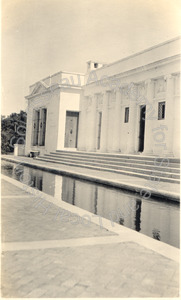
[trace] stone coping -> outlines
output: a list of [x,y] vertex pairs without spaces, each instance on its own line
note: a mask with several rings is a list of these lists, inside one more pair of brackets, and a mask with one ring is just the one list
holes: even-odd
[[[163,185],[158,189],[151,188],[148,184],[148,180],[143,179],[125,175],[122,176],[117,179],[110,178],[106,172],[98,171],[91,173],[89,169],[85,169],[78,167],[72,167],[64,165],[59,164],[51,163],[40,162],[26,157],[19,157],[17,158],[9,156],[2,156],[2,160],[14,163],[20,163],[23,165],[50,172],[55,174],[71,176],[72,177],[86,180],[97,183],[103,184],[114,187],[123,189],[128,191],[140,193],[145,191],[151,193],[151,197],[156,197],[171,200],[176,202],[180,202],[180,193],[176,192],[169,188],[175,185],[172,183],[165,183],[163,188]],[[134,182],[137,181],[136,184],[131,183],[130,181]]]

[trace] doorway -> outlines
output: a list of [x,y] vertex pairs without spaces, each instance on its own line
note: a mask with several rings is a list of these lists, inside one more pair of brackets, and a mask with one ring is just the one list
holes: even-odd
[[145,117],[146,109],[146,105],[142,105],[141,107],[140,105],[140,121],[139,136],[139,147],[138,151],[141,152],[143,152],[144,148],[144,143],[145,127]]
[[101,128],[102,116],[102,112],[99,112],[98,121],[98,128],[97,143],[97,150],[101,149],[100,148],[101,133]]
[[78,124],[79,114],[80,113],[76,112],[67,111],[66,113],[66,117],[65,134],[65,148],[77,148],[78,129]]

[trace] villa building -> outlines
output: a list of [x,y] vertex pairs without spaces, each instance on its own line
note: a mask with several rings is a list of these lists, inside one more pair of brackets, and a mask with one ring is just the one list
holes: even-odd
[[179,123],[180,113],[179,107],[180,97],[180,38],[176,38],[110,64],[88,61],[87,66],[87,71],[85,75],[65,72],[61,72],[40,81],[30,87],[30,93],[26,98],[28,102],[28,112],[25,155],[37,150],[43,155],[52,151],[66,149],[93,152],[154,155],[179,157],[180,148],[179,133],[180,127]]
[[26,138],[25,154],[27,155],[32,151],[39,151],[41,155],[57,149],[63,149],[64,147],[69,148],[76,148],[77,146],[79,113],[80,97],[82,86],[84,83],[84,76],[85,75],[65,72],[59,72],[40,81],[30,86],[30,94],[26,98],[28,102],[27,121]]

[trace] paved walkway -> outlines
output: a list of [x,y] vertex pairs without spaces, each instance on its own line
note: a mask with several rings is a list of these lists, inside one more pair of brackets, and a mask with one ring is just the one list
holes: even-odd
[[[96,297],[179,297],[179,250],[173,247],[116,224],[112,226],[108,220],[103,220],[103,226],[99,226],[97,218],[92,218],[90,224],[86,223],[85,214],[92,214],[72,205],[58,201],[50,196],[26,186],[19,182],[2,175],[2,217],[3,241],[2,248],[3,252],[2,263],[2,297],[33,298]],[[63,218],[66,211],[69,219]],[[79,216],[78,222],[74,222]]]
[[153,197],[167,198],[165,199],[173,200],[179,202],[180,200],[180,186],[181,185],[167,182],[158,182],[137,177],[129,176],[110,172],[93,170],[92,169],[76,167],[52,163],[49,162],[37,161],[34,159],[26,157],[19,157],[11,155],[3,155],[2,159],[7,161],[21,163],[27,166],[33,166],[40,169],[51,172],[61,174],[70,175],[80,179],[81,178],[86,179],[90,181],[101,183],[112,186],[121,188],[133,192],[138,192],[142,196],[146,195],[147,198],[149,191],[151,195]]

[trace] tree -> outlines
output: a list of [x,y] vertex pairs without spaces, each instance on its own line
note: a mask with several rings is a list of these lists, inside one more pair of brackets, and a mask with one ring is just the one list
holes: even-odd
[[26,112],[25,112],[21,110],[20,113],[12,113],[9,117],[1,116],[1,153],[3,154],[12,153],[14,150],[14,144],[17,143],[21,144],[25,143],[26,125],[26,120],[27,116]]

